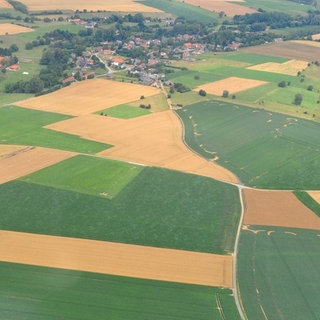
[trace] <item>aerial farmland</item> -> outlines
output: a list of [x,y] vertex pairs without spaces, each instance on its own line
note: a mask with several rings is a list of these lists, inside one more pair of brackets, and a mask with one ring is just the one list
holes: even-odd
[[95,0],[91,2],[75,1],[0,0],[0,280],[0,320],[32,319],[117,320],[278,320],[320,320],[320,250],[320,86],[319,1],[273,0],[256,1],[198,0],[121,0],[115,3]]

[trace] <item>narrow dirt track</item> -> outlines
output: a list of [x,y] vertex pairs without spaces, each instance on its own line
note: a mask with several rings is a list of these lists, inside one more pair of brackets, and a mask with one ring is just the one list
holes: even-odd
[[38,147],[21,147],[7,146],[3,148],[0,144],[0,184],[16,179],[44,168],[74,156],[75,153],[67,151],[57,150]]
[[213,178],[220,180],[236,183],[238,181],[236,176],[226,169],[197,155],[186,147],[182,140],[182,127],[180,121],[173,111],[169,110],[164,112],[156,113],[128,120],[118,119],[96,115],[88,115],[67,120],[47,126],[46,128],[76,135],[95,141],[107,143],[115,146],[99,153],[99,155],[115,159],[171,169]]
[[90,240],[42,235],[7,231],[0,231],[0,261],[76,270],[141,278],[222,287],[232,288],[232,257],[219,255],[186,251],[124,244]]

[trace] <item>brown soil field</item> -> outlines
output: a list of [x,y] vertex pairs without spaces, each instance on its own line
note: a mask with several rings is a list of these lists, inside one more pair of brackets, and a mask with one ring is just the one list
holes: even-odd
[[308,191],[308,193],[314,200],[320,204],[320,191]]
[[230,2],[225,0],[186,0],[182,2],[185,2],[192,5],[201,7],[202,8],[211,11],[220,12],[224,12],[227,16],[242,15],[246,14],[247,13],[252,13],[257,12],[257,11],[251,8],[233,3],[234,2],[244,2],[240,0],[238,0]]
[[299,43],[292,41],[285,41],[283,42],[275,43],[263,45],[247,48],[240,50],[243,52],[248,52],[260,54],[267,55],[282,57],[292,59],[304,60],[309,61],[315,61],[319,60],[320,52],[320,48],[306,44],[306,42]]
[[201,89],[205,90],[208,94],[213,94],[221,97],[224,90],[228,90],[230,94],[233,94],[239,92],[259,86],[268,83],[264,81],[263,81],[247,79],[243,78],[234,77],[230,77],[225,79],[224,79],[205,84],[198,87],[195,89],[198,91]]
[[92,114],[67,120],[47,126],[46,128],[73,134],[92,140],[108,143],[115,146],[98,154],[103,156],[124,161],[134,162],[147,165],[162,167],[175,170],[187,172],[226,181],[237,182],[236,176],[224,168],[211,161],[206,160],[189,150],[182,141],[182,126],[180,121],[173,111],[169,110],[163,112],[155,113],[141,117],[126,120],[107,117]]
[[160,90],[152,87],[135,84],[118,82],[110,80],[97,79],[93,79],[75,83],[62,89],[46,95],[32,98],[15,103],[16,105],[27,108],[58,113],[75,116],[88,114],[121,104],[137,100],[143,95],[146,97],[159,93]]
[[52,236],[7,231],[1,230],[0,235],[0,261],[67,269],[148,279],[194,284],[232,288],[232,256],[227,256],[178,250],[124,244],[100,241]]
[[[44,168],[71,157],[75,155],[75,153],[64,151],[59,150],[36,147],[21,147],[15,150],[13,146],[11,151],[8,147],[6,153],[1,153],[0,162],[0,184],[13,180]],[[2,147],[0,147],[1,152]],[[5,150],[6,148],[2,149]]]
[[0,26],[0,35],[12,34],[16,34],[28,32],[32,32],[34,31],[33,29],[8,23],[1,23]]
[[161,12],[158,9],[146,6],[142,4],[136,2],[132,0],[119,0],[115,1],[97,0],[88,1],[82,0],[73,1],[57,0],[53,1],[33,0],[21,0],[21,2],[25,4],[30,11],[34,11],[55,10],[57,9],[62,10],[82,10],[87,9],[88,11],[93,10],[93,11],[102,10],[111,11],[134,12]]
[[12,8],[12,6],[5,0],[0,0],[0,8]]
[[286,62],[282,63],[269,62],[248,67],[247,69],[254,70],[270,72],[282,74],[293,75],[293,76],[297,75],[298,71],[301,71],[305,69],[308,65],[308,61],[292,59]]
[[244,189],[243,192],[245,207],[245,211],[243,223],[245,225],[257,225],[276,226],[309,229],[320,230],[320,220],[318,216],[298,200],[292,192],[288,191],[265,191],[249,189]]

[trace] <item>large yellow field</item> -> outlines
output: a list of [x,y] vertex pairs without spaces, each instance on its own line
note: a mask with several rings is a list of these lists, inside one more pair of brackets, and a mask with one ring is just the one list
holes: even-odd
[[158,89],[148,86],[144,86],[136,84],[118,82],[109,80],[97,79],[93,79],[75,83],[58,91],[45,95],[18,102],[17,105],[23,107],[75,116],[87,114],[102,110],[106,108],[126,103],[137,100],[139,100],[142,95],[146,97],[159,93]]
[[85,9],[89,11],[91,10],[95,11],[100,10],[112,11],[133,12],[162,12],[155,8],[149,7],[136,2],[132,0],[119,0],[115,1],[101,0],[94,0],[90,1],[78,0],[67,0],[69,1],[61,0],[50,1],[36,0],[21,0],[28,8],[31,11],[56,10],[83,10]]
[[230,94],[233,94],[239,92],[259,86],[268,83],[264,81],[263,81],[247,79],[243,78],[234,77],[230,77],[225,79],[205,84],[198,87],[197,90],[201,89],[206,91],[207,93],[212,94],[219,96],[222,96],[224,90],[228,90]]
[[0,0],[0,8],[12,8],[12,6],[5,0]]
[[282,63],[269,62],[252,66],[251,66],[246,69],[254,70],[270,72],[282,74],[293,75],[293,76],[297,75],[298,72],[304,70],[308,65],[308,61],[302,60],[298,60],[295,59]]
[[29,32],[35,31],[33,29],[8,23],[2,23],[4,24],[0,24],[0,35],[11,34],[15,34]]

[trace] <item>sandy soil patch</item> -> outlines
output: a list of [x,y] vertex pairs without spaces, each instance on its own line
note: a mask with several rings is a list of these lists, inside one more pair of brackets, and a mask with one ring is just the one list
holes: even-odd
[[34,265],[92,272],[167,281],[214,286],[232,288],[232,257],[219,255],[186,251],[125,244],[90,240],[42,235],[5,231],[0,231],[0,261],[28,264]]
[[243,224],[248,225],[259,225],[276,226],[296,228],[311,229],[320,230],[320,221],[319,217],[299,201],[292,192],[286,191],[261,191],[249,189],[244,189],[243,193],[245,204],[245,212]]
[[307,193],[317,202],[320,204],[320,191],[308,191]]
[[24,33],[28,32],[32,32],[34,31],[33,29],[8,23],[2,23],[4,24],[0,24],[0,35],[13,34]]
[[254,70],[270,72],[282,74],[293,75],[293,76],[297,75],[298,72],[303,70],[308,67],[308,62],[309,61],[292,59],[286,62],[282,63],[269,62],[248,67],[247,69]]
[[[59,150],[36,147],[29,147],[19,148],[15,150],[13,148],[11,152],[7,149],[9,152],[1,154],[0,161],[0,184],[13,180],[36,171],[71,157],[75,155],[75,153],[64,151]],[[2,147],[0,147],[1,152]]]
[[239,92],[259,86],[268,83],[264,81],[262,81],[249,79],[234,77],[230,77],[228,78],[216,81],[202,85],[195,89],[198,91],[201,89],[205,90],[207,93],[212,94],[219,96],[222,96],[224,90],[228,90],[230,94],[233,94]]
[[0,8],[12,8],[12,6],[5,0],[0,0]]
[[75,116],[87,114],[102,110],[106,108],[133,101],[139,100],[142,95],[146,97],[159,93],[158,89],[152,87],[101,79],[94,79],[75,83],[62,89],[49,94],[29,99],[15,103],[16,105],[27,108],[58,113]]
[[85,138],[114,145],[115,146],[98,154],[100,155],[115,159],[134,162],[148,165],[162,167],[191,173],[231,182],[236,182],[237,178],[232,173],[216,164],[202,158],[191,151],[186,147],[182,141],[182,127],[180,121],[173,111],[170,110],[127,120],[119,119],[92,114],[72,119],[49,125],[46,128],[68,133],[79,135]]
[[33,0],[22,0],[20,1],[27,6],[30,11],[56,10],[56,9],[63,10],[80,10],[87,9],[88,11],[93,10],[93,11],[102,10],[111,11],[134,12],[161,12],[158,9],[146,6],[142,4],[136,2],[132,0],[119,0],[115,1],[97,0],[88,1],[82,0],[73,1],[57,0],[53,1]]
[[[242,15],[248,13],[252,13],[257,12],[257,11],[251,8],[237,4],[224,0],[186,0],[182,2],[184,2],[197,6],[210,11],[220,12],[224,12],[227,16]],[[240,0],[236,1],[231,1],[234,2],[244,2]]]
[[320,52],[320,48],[309,44],[312,43],[318,43],[311,41],[285,41],[283,42],[275,43],[247,48],[240,50],[243,52],[250,52],[259,54],[284,57],[285,58],[302,60],[311,61],[315,61],[319,60]]

